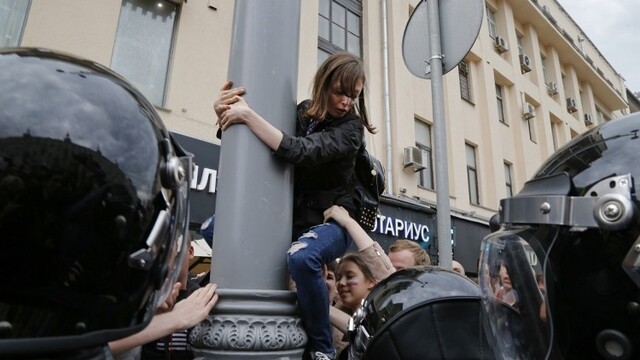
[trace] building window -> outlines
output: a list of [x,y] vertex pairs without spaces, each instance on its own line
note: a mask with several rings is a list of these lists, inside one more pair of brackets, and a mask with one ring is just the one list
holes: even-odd
[[504,105],[503,90],[501,85],[497,84],[495,84],[496,98],[497,104],[498,120],[502,123],[507,124],[506,118],[505,116]]
[[470,203],[475,205],[479,205],[480,203],[479,199],[478,174],[476,159],[476,149],[471,145],[465,144],[466,149],[467,171],[468,182],[469,198]]
[[552,120],[551,123],[551,128],[553,147],[554,151],[558,150],[560,146],[559,139],[559,135],[560,127],[562,123],[561,122]]
[[576,137],[580,134],[573,129],[570,129],[570,133],[571,139],[577,138]]
[[602,124],[604,121],[604,116],[601,110],[596,107],[596,118],[597,124]]
[[527,119],[526,119],[529,136],[530,140],[534,143],[537,143],[536,131],[535,126],[535,117]]
[[361,0],[319,0],[318,43],[319,52],[318,59],[319,63],[325,59],[330,54],[340,51],[348,51],[362,58],[362,37],[361,33],[362,21],[362,4]]
[[541,58],[541,61],[542,73],[545,84],[547,84],[551,81],[549,81],[549,76],[547,72],[547,58],[542,54],[540,54]]
[[523,41],[524,43],[523,37],[521,34],[517,33],[517,39],[518,53],[519,55],[524,54],[524,48]]
[[513,195],[512,174],[512,165],[507,162],[504,162],[504,173],[505,179],[506,193],[507,197],[512,197]]
[[492,9],[490,7],[486,7],[487,21],[489,34],[491,38],[495,38],[498,34],[497,33],[496,19],[495,21],[496,12]]
[[27,11],[31,2],[27,0],[2,0],[0,3],[0,47],[17,47],[19,46],[26,18]]
[[470,83],[470,79],[469,62],[466,60],[464,60],[458,64],[459,75],[460,87],[461,97],[467,101],[472,102]]
[[419,185],[429,189],[434,189],[432,153],[431,126],[417,119],[415,121],[416,147],[422,150],[423,161],[425,165],[425,169],[419,171]]
[[597,106],[596,107],[596,121],[598,125],[611,120],[610,117],[605,114],[602,109]]
[[111,68],[122,75],[130,81],[155,105],[162,106],[164,102],[165,92],[178,6],[171,1],[161,0],[124,0],[122,3],[111,64]]

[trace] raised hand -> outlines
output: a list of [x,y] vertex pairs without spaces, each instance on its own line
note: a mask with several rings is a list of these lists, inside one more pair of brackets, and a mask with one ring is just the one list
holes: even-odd
[[324,211],[324,221],[327,221],[332,218],[335,222],[344,227],[346,226],[348,222],[353,221],[346,209],[338,205],[334,205]]
[[176,320],[180,322],[177,328],[185,329],[191,327],[204,320],[218,300],[218,294],[214,293],[217,288],[216,284],[209,283],[205,286],[195,291],[185,299],[176,303],[171,313]]

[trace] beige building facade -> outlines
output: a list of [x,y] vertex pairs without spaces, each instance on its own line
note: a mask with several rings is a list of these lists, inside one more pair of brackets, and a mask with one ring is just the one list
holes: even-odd
[[[577,135],[596,125],[628,113],[629,106],[623,77],[617,73],[566,12],[555,0],[487,0],[478,38],[463,62],[444,76],[445,117],[448,149],[447,154],[434,154],[433,122],[430,81],[416,78],[407,70],[402,57],[403,30],[418,0],[302,0],[301,4],[298,82],[298,101],[308,97],[312,77],[318,64],[329,52],[345,49],[358,53],[366,62],[368,81],[366,95],[370,116],[379,131],[375,136],[367,135],[367,147],[386,166],[389,186],[383,202],[392,215],[383,213],[377,231],[380,238],[407,237],[407,227],[425,225],[430,235],[414,238],[425,243],[433,239],[436,205],[434,166],[436,156],[446,156],[447,162],[454,239],[454,258],[462,259],[465,268],[475,268],[481,238],[488,233],[488,219],[496,213],[500,199],[516,193],[550,154]],[[74,54],[103,64],[126,76],[155,104],[168,129],[203,144],[219,145],[212,106],[222,82],[226,81],[233,25],[234,0],[90,0],[15,0],[0,8],[1,46],[43,47]],[[403,210],[412,212],[409,221]],[[272,1],[277,12],[278,1]]]

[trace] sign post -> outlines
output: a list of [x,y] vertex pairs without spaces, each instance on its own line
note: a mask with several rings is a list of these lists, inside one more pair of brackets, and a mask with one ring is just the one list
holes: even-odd
[[403,56],[405,63],[412,74],[418,77],[431,80],[434,133],[434,144],[436,181],[438,257],[439,265],[451,269],[452,261],[451,231],[446,230],[451,228],[447,151],[447,143],[443,88],[443,75],[458,65],[471,48],[477,37],[482,21],[484,3],[480,0],[423,0],[414,10],[405,29],[403,40]]

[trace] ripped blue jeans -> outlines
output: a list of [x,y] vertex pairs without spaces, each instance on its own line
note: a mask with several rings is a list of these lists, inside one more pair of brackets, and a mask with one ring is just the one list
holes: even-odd
[[303,326],[307,334],[309,341],[307,347],[312,353],[317,351],[328,354],[335,352],[332,340],[332,332],[329,315],[329,298],[326,284],[322,275],[323,265],[328,263],[343,255],[352,241],[346,230],[333,221],[324,224],[316,226],[310,228],[292,244],[288,252],[287,260],[289,272],[296,284],[298,305],[302,315]]

